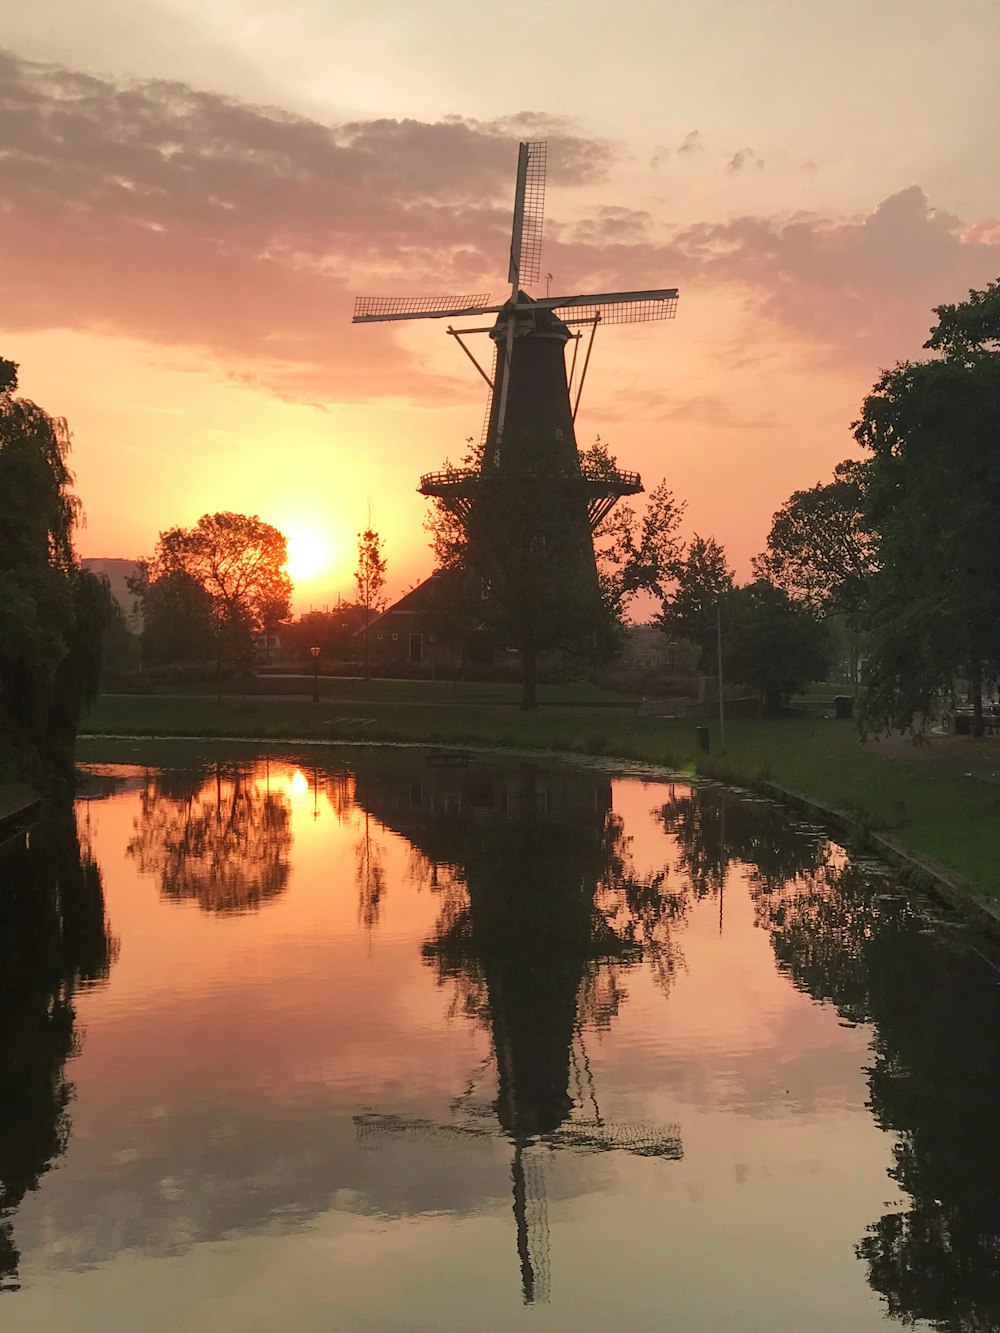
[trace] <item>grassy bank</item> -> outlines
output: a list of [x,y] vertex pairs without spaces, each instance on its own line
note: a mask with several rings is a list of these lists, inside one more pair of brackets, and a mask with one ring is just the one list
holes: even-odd
[[[559,750],[632,759],[753,786],[769,780],[851,815],[860,833],[872,829],[888,832],[907,849],[930,858],[983,894],[1000,898],[1000,787],[928,763],[910,764],[862,749],[853,724],[831,720],[732,720],[726,724],[725,747],[720,746],[718,724],[710,725],[711,752],[705,755],[698,746],[695,721],[645,716],[620,709],[568,705],[526,714],[508,706],[455,699],[420,702],[380,698],[378,683],[372,682],[365,696],[314,703],[305,698],[206,698],[151,696],[112,696],[101,699],[85,721],[85,732],[148,736],[249,737],[264,740],[399,740],[451,745],[476,744]],[[81,759],[103,757],[99,742],[81,740]]]

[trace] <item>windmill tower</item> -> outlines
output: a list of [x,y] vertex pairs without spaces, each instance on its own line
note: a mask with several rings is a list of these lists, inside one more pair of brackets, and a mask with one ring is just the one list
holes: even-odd
[[[354,323],[495,316],[493,324],[448,329],[490,388],[479,469],[450,468],[422,476],[418,490],[424,495],[439,498],[473,537],[473,529],[486,530],[489,568],[479,571],[493,582],[500,602],[505,574],[508,598],[514,601],[530,575],[523,552],[534,551],[545,565],[549,601],[599,599],[591,533],[621,496],[643,491],[639,474],[603,467],[582,469],[575,439],[575,419],[598,324],[634,323],[674,317],[678,299],[676,288],[532,298],[524,289],[539,279],[547,159],[546,142],[525,142],[519,148],[508,276],[510,295],[501,305],[491,304],[489,295],[357,299]],[[492,370],[488,372],[463,340],[471,334],[488,334],[493,344]],[[582,333],[589,325],[589,339],[579,376],[575,369]],[[529,626],[521,633],[522,656],[536,649]],[[567,373],[566,345],[575,343],[571,367]],[[517,512],[514,522],[496,517],[504,510]]]

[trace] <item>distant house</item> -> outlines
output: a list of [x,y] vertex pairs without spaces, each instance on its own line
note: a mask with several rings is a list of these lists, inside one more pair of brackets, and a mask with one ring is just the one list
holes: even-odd
[[[438,570],[372,619],[368,625],[369,665],[381,667],[400,667],[453,668],[462,665],[467,625],[459,625],[455,617],[448,614],[449,609],[460,603],[459,581],[464,576],[456,571]],[[354,634],[360,656],[365,631],[363,627]]]
[[654,624],[630,625],[618,659],[622,666],[630,667],[674,669],[674,656],[677,646],[659,626]]

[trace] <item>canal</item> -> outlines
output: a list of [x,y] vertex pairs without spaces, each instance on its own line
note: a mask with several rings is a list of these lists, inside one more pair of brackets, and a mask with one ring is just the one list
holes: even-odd
[[93,764],[85,796],[0,853],[0,1329],[23,1333],[317,1333],[622,1329],[700,1333],[860,1333],[909,1325],[957,1332],[1000,1329],[1000,979],[988,944],[933,903],[903,894],[879,864],[853,857],[821,830],[743,792],[551,761],[378,749],[219,757],[177,747],[168,766]]

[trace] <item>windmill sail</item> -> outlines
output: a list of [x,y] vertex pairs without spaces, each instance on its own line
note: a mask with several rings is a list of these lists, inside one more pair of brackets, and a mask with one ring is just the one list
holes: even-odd
[[588,322],[597,317],[605,324],[623,324],[675,318],[679,296],[677,289],[654,289],[645,291],[594,294],[565,297],[544,298],[535,303],[553,311],[566,322]]
[[472,295],[425,297],[356,297],[353,323],[377,322],[385,320],[456,317],[484,313],[497,313],[500,307],[489,305],[490,293]]
[[547,144],[544,140],[520,144],[508,280],[512,286],[512,295],[516,295],[518,287],[535,283],[539,276],[543,227],[547,160]]

